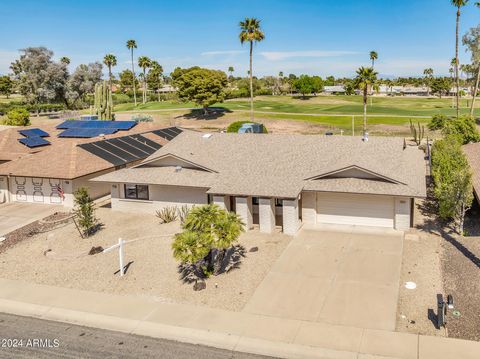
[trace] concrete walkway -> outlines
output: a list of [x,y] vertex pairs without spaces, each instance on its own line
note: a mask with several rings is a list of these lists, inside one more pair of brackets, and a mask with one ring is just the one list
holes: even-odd
[[119,296],[0,279],[0,311],[3,312],[100,328],[215,347],[225,349],[284,358],[376,359],[384,358],[427,359],[470,359],[477,358],[480,351],[480,343],[439,337],[432,337],[372,329],[367,329],[288,319],[188,305],[160,303],[151,298]]
[[64,207],[60,205],[12,202],[13,203],[0,204],[0,237],[37,220],[47,217],[55,212],[64,210]]

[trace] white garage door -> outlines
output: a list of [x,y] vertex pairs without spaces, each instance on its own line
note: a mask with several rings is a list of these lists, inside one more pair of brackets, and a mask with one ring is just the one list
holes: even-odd
[[19,202],[46,203],[44,204],[61,204],[62,200],[57,188],[62,184],[59,179],[38,178],[24,177],[11,177],[11,189],[14,201]]
[[347,194],[321,193],[317,193],[317,223],[325,223],[387,227],[393,228],[394,224],[394,201],[392,197],[367,195]]

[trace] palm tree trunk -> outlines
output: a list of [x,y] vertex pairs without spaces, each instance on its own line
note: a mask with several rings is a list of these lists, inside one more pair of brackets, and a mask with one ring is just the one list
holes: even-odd
[[109,65],[109,84],[111,92],[113,92],[112,85],[112,76],[111,65]]
[[480,80],[480,63],[477,69],[476,82],[475,81],[474,91],[472,95],[472,101],[470,111],[470,116],[473,117],[474,113],[475,104],[476,94],[477,94]]
[[134,102],[135,106],[137,106],[136,89],[136,80],[134,67],[133,54],[133,47],[131,50],[131,58],[132,68],[133,82],[133,86]]
[[250,115],[250,119],[253,123],[254,117],[253,97],[253,82],[252,63],[253,43],[253,41],[250,41],[250,62],[249,66],[250,72],[249,71],[250,84],[250,108],[251,106]]
[[455,66],[456,86],[456,113],[457,119],[459,116],[459,74],[458,70],[459,64],[458,53],[459,33],[459,27],[460,11],[460,7],[458,7],[456,21],[456,43],[455,54],[456,62]]
[[146,102],[146,71],[144,67],[143,72],[143,99],[142,97],[143,101],[143,104],[147,103]]
[[363,131],[364,139],[366,134],[367,128],[367,95],[368,91],[367,86],[365,86],[363,96]]

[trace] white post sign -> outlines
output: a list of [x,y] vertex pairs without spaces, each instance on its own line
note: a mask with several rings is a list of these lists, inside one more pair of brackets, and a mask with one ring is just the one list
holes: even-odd
[[119,239],[118,244],[116,244],[108,248],[104,249],[103,253],[107,253],[114,250],[118,248],[119,252],[119,260],[120,272],[120,276],[124,276],[124,257],[125,253],[124,246],[126,242],[120,238]]

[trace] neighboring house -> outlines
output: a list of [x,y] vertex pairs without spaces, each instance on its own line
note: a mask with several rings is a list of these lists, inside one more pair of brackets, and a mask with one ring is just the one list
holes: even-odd
[[480,204],[480,143],[471,143],[463,146],[463,150],[466,155],[469,164],[472,172],[472,179],[474,195],[478,203]]
[[342,85],[338,85],[334,86],[324,86],[323,91],[324,93],[329,94],[345,94],[345,87]]
[[[93,183],[88,180],[94,177],[136,164],[155,152],[175,136],[172,134],[166,135],[150,124],[145,123],[135,124],[132,127],[117,131],[106,131],[109,135],[95,135],[89,138],[59,137],[75,135],[90,136],[83,132],[72,129],[65,135],[66,129],[57,128],[51,125],[36,129],[29,127],[12,128],[0,132],[0,165],[0,203],[15,202],[54,204],[61,204],[67,207],[73,207],[73,194],[79,187],[87,187],[91,197],[95,199],[110,193],[110,186],[100,183]],[[27,134],[36,133],[44,133],[42,137],[32,137],[27,141],[28,137],[23,135],[23,130],[28,130]],[[117,121],[116,124],[124,124],[128,121]],[[21,141],[29,145],[24,145]]]
[[256,223],[262,232],[272,232],[276,226],[282,226],[285,233],[294,235],[302,224],[326,223],[388,227],[403,230],[410,228],[413,218],[413,199],[426,197],[426,165],[423,151],[413,146],[405,146],[403,138],[373,137],[366,143],[360,137],[307,135],[243,134],[224,133],[206,134],[194,132],[184,132],[138,165],[94,178],[92,181],[111,184],[112,210],[150,213],[167,206],[196,205],[214,203],[239,214],[249,229]]

